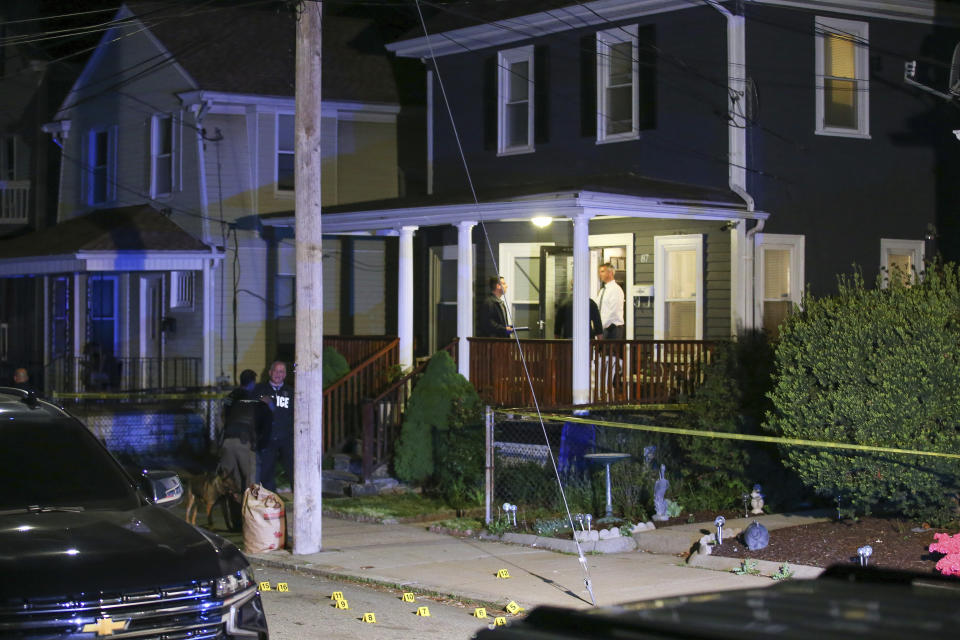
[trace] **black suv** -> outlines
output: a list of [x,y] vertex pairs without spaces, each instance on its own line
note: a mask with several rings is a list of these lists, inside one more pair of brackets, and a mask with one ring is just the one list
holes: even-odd
[[182,498],[183,489],[175,473],[147,472],[136,478],[127,473],[84,425],[61,409],[25,391],[0,387],[0,638],[93,638],[236,639],[267,640],[267,625],[257,585],[246,559],[232,543],[214,534],[191,526],[159,505],[173,506]]

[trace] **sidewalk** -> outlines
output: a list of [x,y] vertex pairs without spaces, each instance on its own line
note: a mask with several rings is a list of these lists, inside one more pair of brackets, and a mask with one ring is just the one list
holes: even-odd
[[[592,603],[584,584],[584,573],[577,556],[521,546],[431,533],[422,525],[359,523],[325,516],[323,520],[323,552],[295,557],[286,550],[248,556],[253,564],[304,571],[327,577],[343,577],[430,592],[502,607],[513,600],[525,608],[541,605],[588,607]],[[622,602],[704,592],[772,585],[767,577],[748,576],[687,566],[681,556],[629,551],[621,554],[586,555],[597,604],[603,606]],[[656,532],[660,537],[686,539],[706,525],[702,524],[665,528]],[[790,525],[818,521],[809,515],[796,515],[786,520]],[[508,580],[495,577],[499,569],[506,569],[511,576]],[[782,516],[759,516],[761,522],[769,518],[786,518]]]

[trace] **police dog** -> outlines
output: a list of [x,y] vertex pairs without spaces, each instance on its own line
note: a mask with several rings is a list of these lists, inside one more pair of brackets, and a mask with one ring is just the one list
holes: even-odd
[[[224,498],[234,497],[240,493],[233,476],[221,469],[216,472],[211,472],[192,478],[188,484],[186,506],[186,521],[193,525],[197,525],[197,516],[202,503],[207,517],[207,526],[212,527],[213,522],[212,511],[215,505]],[[227,527],[231,529],[232,523],[226,522]]]

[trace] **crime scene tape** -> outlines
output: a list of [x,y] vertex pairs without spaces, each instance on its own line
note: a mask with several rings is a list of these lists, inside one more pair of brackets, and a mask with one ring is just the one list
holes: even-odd
[[80,399],[93,399],[102,400],[111,399],[152,401],[163,400],[193,400],[224,399],[227,392],[212,392],[165,394],[153,394],[149,395],[141,393],[99,392],[66,393],[53,391],[49,395],[50,399],[57,400]]
[[[951,453],[931,451],[924,451],[887,447],[781,437],[697,430],[677,427],[625,423],[551,414],[542,414],[543,421],[553,422],[567,422],[679,435],[779,444],[882,453],[901,454],[956,459],[960,459],[960,453]],[[538,416],[534,413],[511,411],[510,416],[537,420]]]

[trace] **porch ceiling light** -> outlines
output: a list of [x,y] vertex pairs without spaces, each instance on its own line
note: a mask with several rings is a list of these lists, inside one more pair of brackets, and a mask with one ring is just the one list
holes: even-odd
[[539,216],[531,218],[531,221],[536,227],[541,228],[545,228],[552,223],[552,218],[548,216]]

